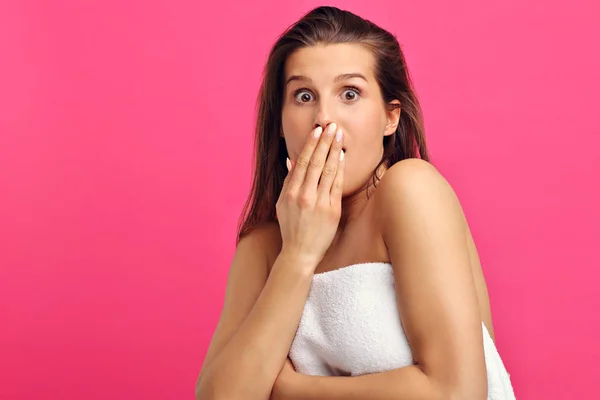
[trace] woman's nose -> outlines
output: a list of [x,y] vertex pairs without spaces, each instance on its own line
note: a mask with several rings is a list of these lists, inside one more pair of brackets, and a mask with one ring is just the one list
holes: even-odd
[[331,108],[325,101],[321,101],[316,109],[316,113],[315,117],[314,128],[320,126],[325,129],[329,123],[334,122],[334,116],[332,115]]

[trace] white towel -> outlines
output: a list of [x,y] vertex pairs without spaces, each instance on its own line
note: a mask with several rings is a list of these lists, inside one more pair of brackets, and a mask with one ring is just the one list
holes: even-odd
[[[309,294],[289,355],[297,371],[309,375],[332,376],[354,376],[387,371],[414,364],[412,353],[400,321],[397,303],[392,266],[388,263],[364,263],[314,275]],[[488,400],[510,400],[515,399],[509,375],[483,322],[483,337],[488,379]]]

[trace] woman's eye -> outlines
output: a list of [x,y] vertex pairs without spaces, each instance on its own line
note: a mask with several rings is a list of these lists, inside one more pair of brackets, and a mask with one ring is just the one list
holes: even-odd
[[295,97],[297,102],[304,103],[309,102],[312,100],[312,96],[309,92],[305,91],[301,91],[296,93]]
[[348,89],[344,91],[342,95],[343,99],[349,101],[353,101],[357,99],[359,95],[359,93],[357,90],[353,89]]

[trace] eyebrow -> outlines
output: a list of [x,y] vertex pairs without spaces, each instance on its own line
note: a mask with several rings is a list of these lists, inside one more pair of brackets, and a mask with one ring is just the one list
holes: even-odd
[[[363,74],[359,73],[346,73],[338,75],[334,78],[334,82],[337,82],[354,78],[364,79],[363,80],[368,83],[367,78]],[[291,81],[307,81],[313,83],[312,79],[302,75],[291,75],[287,80],[285,84],[286,88]]]

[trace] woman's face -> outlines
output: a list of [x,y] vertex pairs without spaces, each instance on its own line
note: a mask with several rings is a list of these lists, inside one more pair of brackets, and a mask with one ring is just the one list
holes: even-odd
[[374,75],[374,58],[370,51],[359,44],[335,44],[301,48],[288,57],[285,67],[285,81],[282,120],[283,133],[290,158],[295,161],[300,153],[311,130],[319,124],[324,128],[333,121],[343,130],[346,167],[344,189],[344,195],[350,194],[362,188],[369,179],[382,158],[383,152],[383,137],[395,133],[400,113],[399,109],[388,111],[386,107]]

